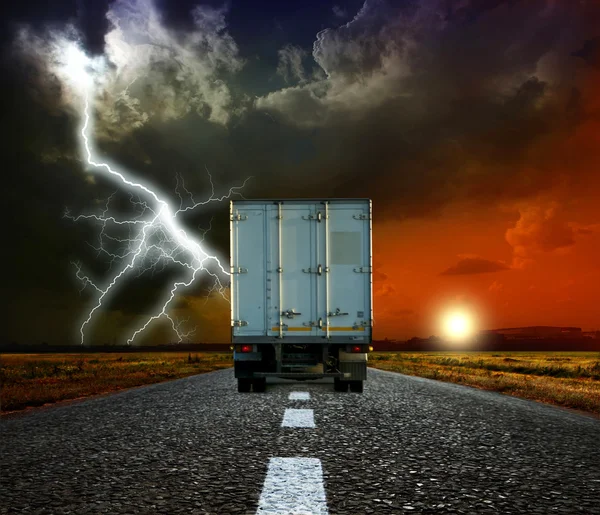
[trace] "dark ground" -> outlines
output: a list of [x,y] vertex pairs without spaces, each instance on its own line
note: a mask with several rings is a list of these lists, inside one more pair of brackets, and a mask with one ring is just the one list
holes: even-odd
[[[370,369],[364,394],[335,393],[331,384],[292,382],[269,385],[265,394],[238,394],[231,369],[136,389],[67,406],[58,407],[1,421],[0,457],[0,513],[167,513],[240,514],[255,513],[270,457],[315,457],[322,461],[329,514],[396,513],[565,513],[600,514],[600,420],[491,392]],[[281,428],[285,407],[314,408],[316,429]],[[288,401],[290,391],[310,391],[311,401]]]

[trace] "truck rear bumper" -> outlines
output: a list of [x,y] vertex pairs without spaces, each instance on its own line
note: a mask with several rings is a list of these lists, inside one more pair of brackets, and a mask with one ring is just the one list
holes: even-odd
[[324,373],[314,373],[286,372],[254,372],[252,377],[274,377],[296,379],[294,378],[301,379],[317,379],[329,377],[342,379],[350,376],[350,374],[342,372]]
[[262,361],[262,353],[260,352],[243,353],[234,351],[234,361],[255,361],[259,362]]

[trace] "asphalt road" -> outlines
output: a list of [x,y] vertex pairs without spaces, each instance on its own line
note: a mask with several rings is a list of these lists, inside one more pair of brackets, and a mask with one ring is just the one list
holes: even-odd
[[[237,394],[232,369],[132,390],[71,405],[52,408],[0,422],[0,513],[149,513],[256,514],[268,491],[285,504],[294,489],[311,488],[311,481],[322,481],[310,495],[324,495],[320,514],[455,513],[600,514],[600,420],[489,392],[369,369],[364,394],[334,392],[331,384],[288,382],[269,384],[265,394]],[[312,410],[313,427],[281,427],[286,409]],[[310,393],[310,400],[289,400],[292,391]],[[303,469],[278,458],[303,458]],[[279,513],[263,503],[258,513]],[[287,513],[307,513],[299,509]]]

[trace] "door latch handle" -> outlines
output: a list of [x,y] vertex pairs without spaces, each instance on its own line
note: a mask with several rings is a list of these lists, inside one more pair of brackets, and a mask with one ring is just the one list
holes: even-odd
[[287,318],[291,319],[295,316],[300,315],[303,313],[296,312],[292,309],[293,310],[282,311],[281,314],[282,316],[286,316]]
[[339,308],[338,309],[337,307],[335,312],[329,312],[328,315],[329,317],[338,316],[345,316],[349,314],[350,313],[342,312],[341,312]]

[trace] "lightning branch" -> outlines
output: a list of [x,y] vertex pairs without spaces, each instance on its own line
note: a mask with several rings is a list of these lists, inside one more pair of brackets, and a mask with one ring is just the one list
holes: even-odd
[[[188,233],[182,224],[180,215],[212,202],[220,202],[239,192],[250,178],[246,179],[242,185],[230,188],[226,195],[216,196],[212,175],[206,169],[211,185],[211,194],[208,199],[198,202],[187,189],[182,178],[177,177],[176,193],[179,198],[179,206],[175,206],[148,183],[131,177],[125,172],[100,160],[94,150],[90,133],[91,122],[90,101],[92,97],[91,77],[86,77],[84,103],[83,124],[78,135],[88,167],[95,172],[107,175],[129,191],[131,204],[140,212],[137,216],[121,218],[111,214],[111,196],[101,214],[72,216],[68,211],[65,216],[75,221],[89,220],[101,226],[98,244],[93,246],[98,255],[103,255],[109,262],[111,275],[102,285],[95,281],[75,262],[76,276],[83,288],[91,288],[96,296],[96,300],[79,329],[81,344],[85,342],[87,331],[94,317],[109,301],[126,279],[139,276],[148,272],[155,273],[173,267],[181,271],[179,277],[171,283],[158,305],[139,327],[126,339],[129,345],[154,322],[160,319],[167,319],[179,342],[185,341],[194,334],[196,329],[183,329],[186,320],[177,320],[171,313],[172,304],[177,295],[191,286],[203,273],[211,278],[212,284],[208,295],[216,291],[228,300],[226,293],[227,286],[222,280],[230,275],[216,256],[209,253],[204,244],[204,237],[210,226],[199,238]],[[122,236],[114,236],[116,230]]]

